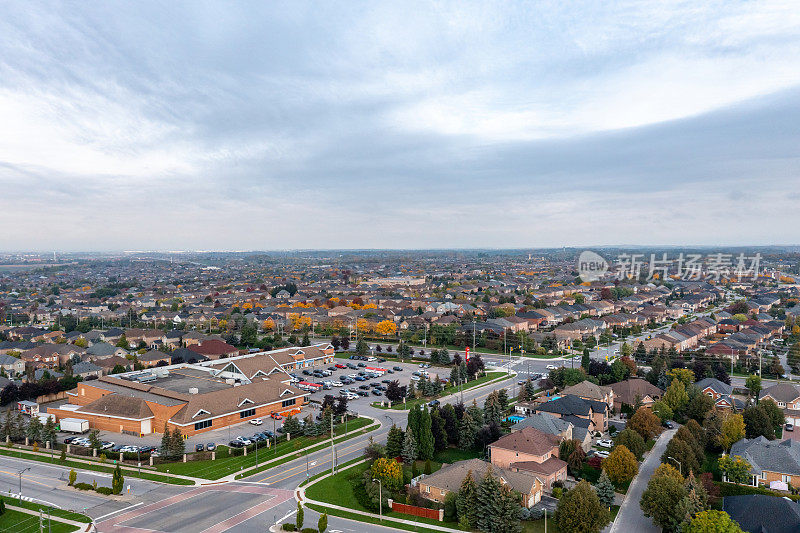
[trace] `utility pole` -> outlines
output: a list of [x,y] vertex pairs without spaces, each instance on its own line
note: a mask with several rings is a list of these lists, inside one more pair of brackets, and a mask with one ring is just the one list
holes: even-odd
[[31,470],[31,466],[26,468],[18,472],[19,478],[19,492],[18,497],[19,505],[21,505],[22,497],[22,474],[26,471]]
[[331,453],[332,459],[331,457],[332,467],[332,474],[335,474],[335,470],[336,466],[335,462],[334,443],[333,437],[334,433],[333,420],[333,414],[331,411]]
[[474,316],[473,318],[473,350],[475,353],[476,349],[476,320]]

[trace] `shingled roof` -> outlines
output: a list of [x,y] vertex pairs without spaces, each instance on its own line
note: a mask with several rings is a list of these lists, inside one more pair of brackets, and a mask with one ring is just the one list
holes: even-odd
[[559,445],[561,439],[554,435],[548,434],[534,428],[528,427],[516,432],[514,432],[501,438],[489,447],[515,451],[538,456],[546,454]]

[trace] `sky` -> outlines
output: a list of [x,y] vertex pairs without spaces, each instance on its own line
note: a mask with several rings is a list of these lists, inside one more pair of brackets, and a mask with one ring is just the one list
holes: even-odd
[[254,250],[332,248],[480,248],[622,245],[751,245],[800,244],[800,12],[795,1],[479,2],[276,2],[32,2],[3,1],[0,32],[0,250],[74,251],[141,250]]

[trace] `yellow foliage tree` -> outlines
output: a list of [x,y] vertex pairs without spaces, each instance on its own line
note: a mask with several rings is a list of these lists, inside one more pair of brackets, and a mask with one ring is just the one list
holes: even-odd
[[390,335],[394,335],[397,330],[397,325],[393,321],[389,320],[384,320],[377,323],[375,327],[375,332],[381,335],[385,336]]
[[369,321],[363,318],[359,318],[357,321],[356,325],[357,327],[360,332],[367,333],[371,331],[372,327]]
[[267,319],[262,322],[262,329],[265,331],[273,331],[275,328],[275,324],[273,320],[271,319]]
[[602,468],[607,474],[613,483],[623,483],[631,480],[636,474],[638,470],[638,463],[635,456],[623,445],[617,445],[612,451],[608,457],[602,462]]

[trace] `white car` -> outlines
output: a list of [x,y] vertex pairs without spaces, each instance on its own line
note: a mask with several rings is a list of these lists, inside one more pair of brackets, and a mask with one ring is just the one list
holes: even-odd
[[347,376],[351,378],[354,379],[358,377],[358,374],[352,373],[354,374],[350,374]]
[[557,366],[552,364],[548,364],[545,369],[552,370],[559,368]]
[[253,443],[252,442],[251,440],[242,436],[239,436],[234,439],[242,443],[246,446],[248,446]]
[[614,444],[612,440],[608,439],[604,439],[597,442],[597,446],[603,447],[606,448],[612,448]]
[[595,452],[595,456],[599,457],[602,459],[603,459],[607,458],[610,454],[610,452],[602,450]]
[[410,381],[419,381],[421,379],[420,376],[416,376],[412,375],[410,379],[412,380]]
[[263,424],[263,420],[261,418],[257,418],[249,421],[251,425],[259,426]]
[[370,357],[368,357],[367,361],[369,362],[373,362],[377,361],[377,358],[372,356]]
[[348,401],[349,400],[355,400],[359,398],[359,395],[351,393],[348,393],[346,397]]
[[335,381],[331,384],[335,387],[342,387],[343,385],[343,383],[339,381]]

